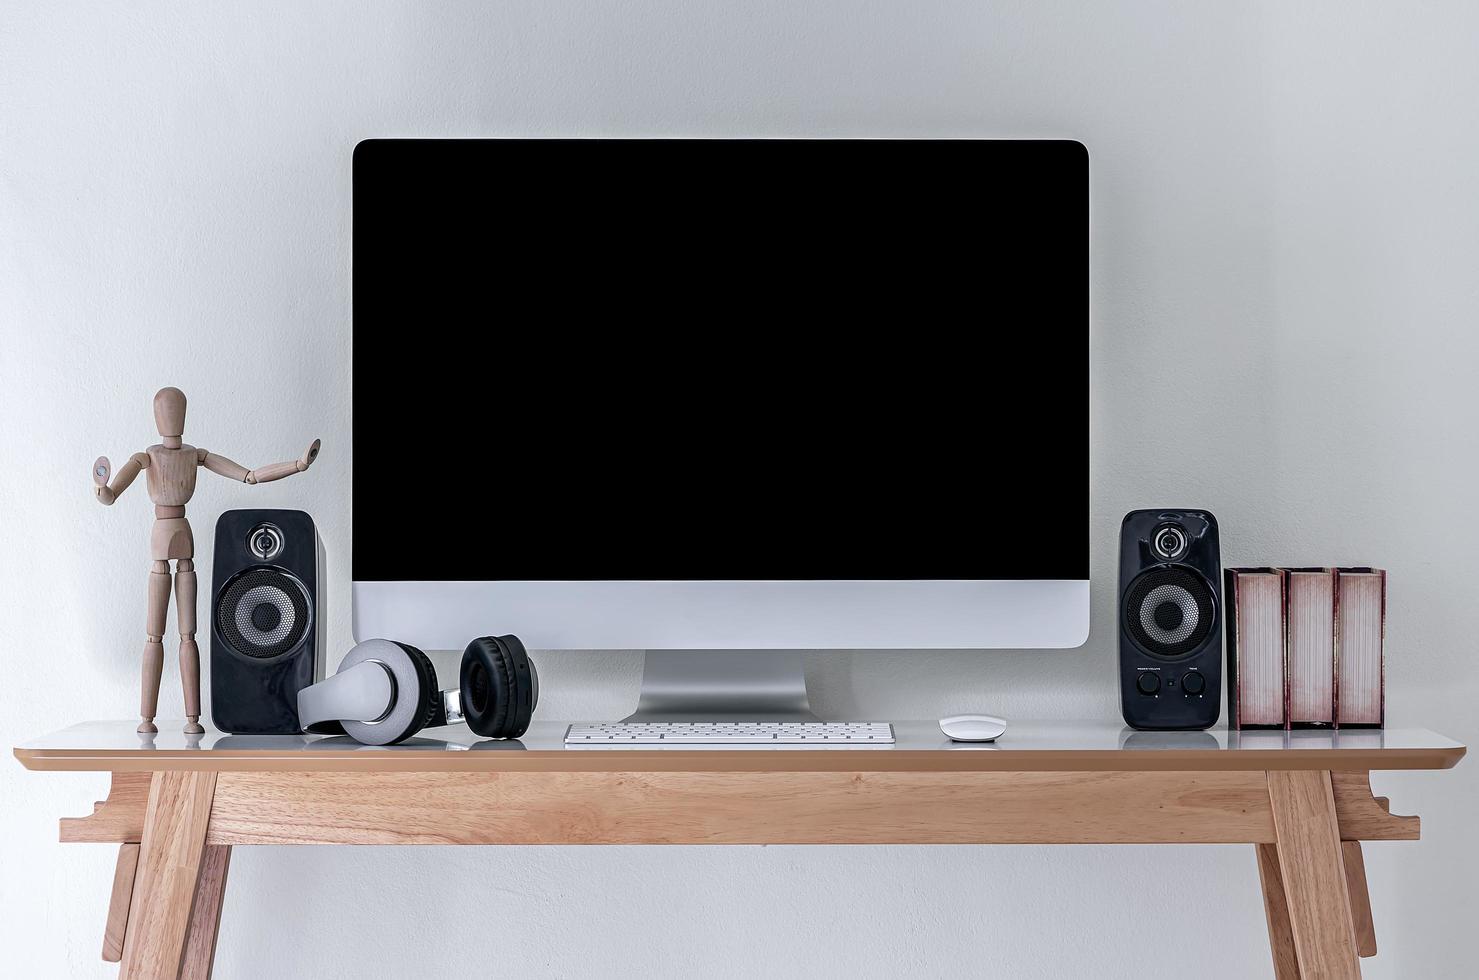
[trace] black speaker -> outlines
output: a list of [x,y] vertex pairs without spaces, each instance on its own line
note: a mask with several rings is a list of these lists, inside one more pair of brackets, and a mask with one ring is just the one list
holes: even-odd
[[1132,728],[1149,730],[1194,730],[1212,727],[1220,716],[1222,665],[1222,632],[1221,571],[1217,521],[1210,512],[1199,510],[1135,510],[1125,517],[1121,530],[1119,580],[1119,657],[1123,718]]
[[252,509],[223,512],[217,523],[212,578],[211,627],[211,717],[216,728],[222,732],[250,734],[299,734],[298,691],[324,678],[323,550],[312,519],[302,511]]

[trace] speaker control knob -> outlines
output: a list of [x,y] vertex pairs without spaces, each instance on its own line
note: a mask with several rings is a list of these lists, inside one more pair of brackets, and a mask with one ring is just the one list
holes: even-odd
[[1185,674],[1181,680],[1183,689],[1186,694],[1194,696],[1200,695],[1206,690],[1206,677],[1198,671],[1192,671]]
[[1137,676],[1136,685],[1137,689],[1142,695],[1152,696],[1158,693],[1161,685],[1159,675],[1151,671],[1143,671]]

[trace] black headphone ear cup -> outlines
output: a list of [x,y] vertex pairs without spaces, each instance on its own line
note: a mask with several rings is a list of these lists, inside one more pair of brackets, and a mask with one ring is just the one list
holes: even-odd
[[503,647],[508,658],[514,680],[510,722],[512,727],[511,738],[518,738],[527,732],[537,701],[537,674],[522,642],[516,635],[508,634],[494,639]]
[[527,654],[515,636],[481,637],[470,642],[464,652],[460,671],[461,704],[464,717],[472,731],[481,736],[493,738],[518,738],[527,731],[533,708],[532,682]]
[[406,730],[388,744],[393,744],[403,741],[429,726],[437,712],[438,700],[440,693],[434,666],[428,656],[418,648],[398,641],[394,641],[409,657],[418,677],[421,703],[410,724]]

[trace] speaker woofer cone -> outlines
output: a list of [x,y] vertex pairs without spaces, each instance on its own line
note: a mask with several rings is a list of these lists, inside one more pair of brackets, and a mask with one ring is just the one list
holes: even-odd
[[276,568],[256,567],[245,570],[230,580],[222,593],[214,611],[217,629],[235,651],[252,659],[271,659],[288,653],[297,648],[309,634],[311,615],[307,590],[298,579]]
[[1176,658],[1199,648],[1210,633],[1214,620],[1213,591],[1201,576],[1186,568],[1173,566],[1154,568],[1144,573],[1134,581],[1126,596],[1122,620],[1135,643],[1147,653],[1160,658]]

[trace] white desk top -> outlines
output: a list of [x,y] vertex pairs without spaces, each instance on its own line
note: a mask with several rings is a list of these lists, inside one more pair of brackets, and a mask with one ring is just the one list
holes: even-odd
[[1138,732],[1113,723],[1013,722],[997,743],[952,743],[941,734],[935,721],[896,721],[894,745],[563,746],[566,722],[536,722],[520,741],[482,740],[461,726],[432,729],[396,747],[363,746],[345,737],[228,735],[212,731],[195,737],[182,734],[180,721],[159,720],[159,735],[137,735],[134,721],[87,722],[41,737],[14,749],[22,765],[34,770],[141,771],[168,769],[350,771],[390,770],[535,771],[1094,771],[1106,770],[1439,769],[1453,767],[1466,752],[1463,745],[1427,730],[1408,728],[1274,731]]

